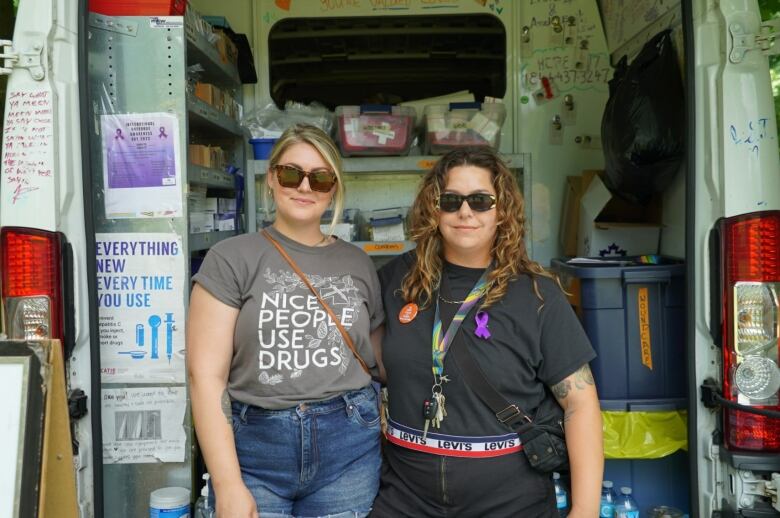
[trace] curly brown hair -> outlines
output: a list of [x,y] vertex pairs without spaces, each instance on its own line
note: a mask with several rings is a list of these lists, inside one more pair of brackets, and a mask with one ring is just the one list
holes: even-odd
[[535,276],[541,276],[553,279],[560,286],[558,278],[530,259],[524,242],[525,230],[524,201],[515,177],[501,158],[491,149],[484,147],[465,147],[450,152],[441,158],[424,177],[410,213],[410,237],[416,244],[416,258],[412,267],[403,280],[401,290],[404,300],[417,302],[423,308],[430,304],[439,286],[443,262],[442,238],[439,229],[438,197],[445,189],[448,171],[457,166],[472,166],[490,171],[496,194],[497,223],[496,234],[491,250],[493,267],[488,278],[488,290],[482,306],[487,308],[505,295],[510,281],[521,274],[531,275],[536,296],[543,301]]

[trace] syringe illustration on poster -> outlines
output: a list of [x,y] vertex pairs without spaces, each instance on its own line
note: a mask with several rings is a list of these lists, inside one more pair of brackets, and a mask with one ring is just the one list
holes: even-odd
[[184,382],[184,328],[185,260],[181,245],[181,237],[175,234],[115,233],[117,234],[97,234],[96,253],[97,258],[99,322],[101,345],[101,370],[103,382],[141,383],[152,382]]

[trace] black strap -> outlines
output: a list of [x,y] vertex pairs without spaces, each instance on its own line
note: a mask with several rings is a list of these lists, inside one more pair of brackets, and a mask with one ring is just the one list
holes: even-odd
[[466,383],[483,402],[493,411],[498,421],[509,426],[519,433],[532,425],[532,419],[517,405],[509,402],[491,385],[483,371],[471,353],[460,332],[455,337],[450,348],[450,353],[458,367]]

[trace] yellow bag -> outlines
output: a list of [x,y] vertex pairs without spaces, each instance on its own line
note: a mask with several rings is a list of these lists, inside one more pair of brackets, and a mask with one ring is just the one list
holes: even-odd
[[649,459],[665,457],[680,449],[687,450],[687,412],[683,410],[674,411],[654,411],[650,412],[636,411],[602,411],[603,423],[604,447],[605,459]]

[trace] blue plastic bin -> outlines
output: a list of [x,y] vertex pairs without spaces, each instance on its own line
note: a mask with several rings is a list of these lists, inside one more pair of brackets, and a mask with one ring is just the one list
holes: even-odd
[[253,138],[248,141],[253,146],[254,158],[256,160],[265,160],[269,158],[272,149],[277,140],[278,139],[272,138]]
[[572,280],[579,279],[579,292],[572,297],[579,300],[577,310],[584,328],[598,355],[591,365],[600,399],[625,401],[655,399],[673,399],[686,398],[685,304],[685,264],[671,264],[624,266],[587,266],[566,264],[563,260],[552,260],[552,269],[559,274],[570,293],[576,284]]
[[620,487],[627,486],[632,488],[632,495],[637,502],[640,512],[640,516],[648,516],[651,509],[656,506],[663,505],[675,507],[686,513],[690,513],[690,502],[688,474],[688,453],[683,451],[679,451],[671,455],[658,459],[637,460],[609,459],[605,461],[604,479],[613,481],[615,492],[619,493]]

